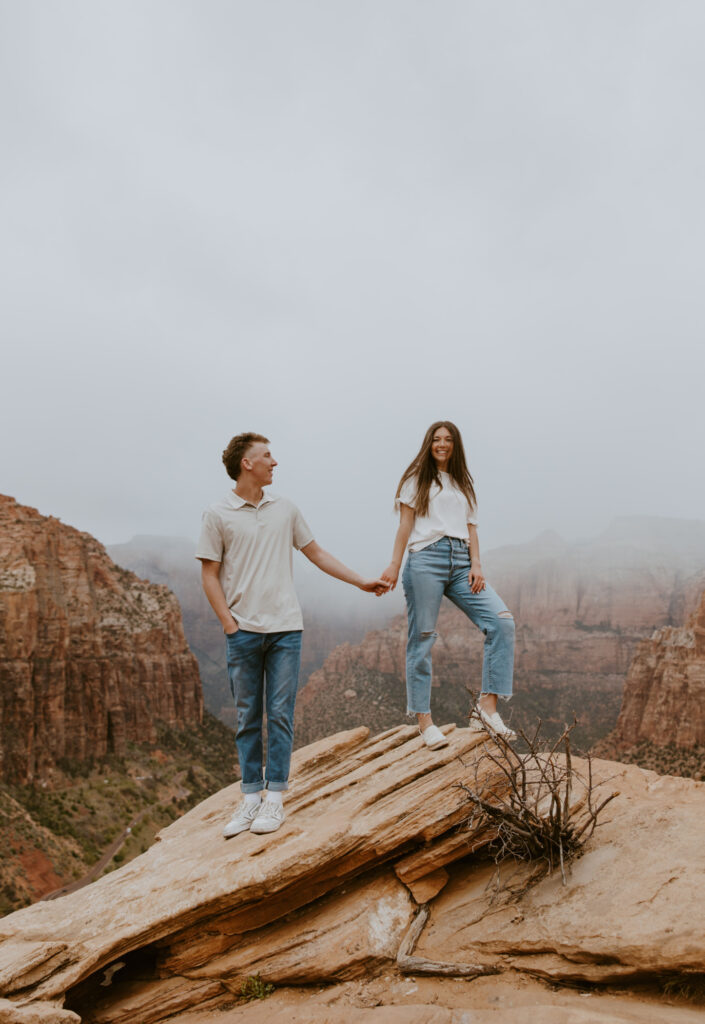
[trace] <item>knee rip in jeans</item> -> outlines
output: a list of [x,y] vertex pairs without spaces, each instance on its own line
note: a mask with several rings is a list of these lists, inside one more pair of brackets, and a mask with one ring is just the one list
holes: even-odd
[[504,619],[508,619],[513,620],[513,618],[512,613],[507,610],[505,610],[498,613],[498,617]]
[[430,630],[428,631],[422,631],[418,634],[417,639],[422,640],[433,638],[437,638],[438,634],[435,630]]

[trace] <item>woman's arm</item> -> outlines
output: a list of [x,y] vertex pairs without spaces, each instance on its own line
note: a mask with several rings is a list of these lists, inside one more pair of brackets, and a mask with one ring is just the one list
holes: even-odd
[[396,586],[401,565],[415,518],[415,510],[408,505],[400,504],[400,524],[396,534],[391,562],[382,574],[381,578],[390,584],[390,589],[393,590]]
[[468,523],[468,541],[471,563],[471,567],[468,578],[470,588],[472,593],[478,593],[486,588],[486,584],[480,561],[479,541],[476,527],[473,523]]

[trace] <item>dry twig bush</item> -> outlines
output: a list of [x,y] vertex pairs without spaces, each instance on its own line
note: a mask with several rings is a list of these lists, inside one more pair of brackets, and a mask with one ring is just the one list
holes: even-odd
[[[488,848],[497,865],[507,859],[536,862],[539,869],[532,881],[559,868],[566,885],[566,864],[577,856],[597,825],[598,816],[618,792],[597,798],[590,754],[586,756],[587,773],[577,772],[572,757],[570,735],[577,723],[575,719],[548,748],[541,736],[541,720],[531,736],[517,728],[517,740],[510,744],[504,737],[487,734],[482,755],[474,760],[472,782],[459,784],[473,806],[468,827],[486,827],[498,833]],[[499,771],[502,781],[500,787],[486,783],[488,760]]]
[[[466,824],[475,837],[484,833],[497,836],[488,847],[497,865],[492,902],[497,894],[509,900],[519,899],[541,878],[560,867],[563,883],[566,884],[566,865],[579,853],[598,823],[598,817],[607,804],[619,794],[615,792],[597,798],[597,791],[603,783],[594,783],[591,757],[586,756],[586,773],[577,770],[572,757],[570,735],[578,721],[566,727],[560,737],[547,748],[541,737],[540,719],[532,736],[518,728],[518,740],[511,744],[501,737],[486,733],[479,758],[475,748],[471,764],[462,763],[470,770],[471,781],[457,784],[473,806]],[[500,973],[504,968],[500,964],[437,962],[413,955],[414,950],[430,914],[430,904],[424,904],[412,922],[398,952],[397,965],[401,973],[457,976],[469,978]],[[522,868],[518,870],[520,881],[512,887],[513,872],[502,874],[502,863],[507,860],[532,863],[536,867],[528,873]],[[520,752],[515,743],[526,749]]]

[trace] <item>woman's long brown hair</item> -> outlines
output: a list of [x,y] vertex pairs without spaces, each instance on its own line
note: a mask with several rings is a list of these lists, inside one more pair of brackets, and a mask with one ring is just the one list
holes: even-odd
[[425,435],[420,451],[402,475],[396,494],[398,499],[405,483],[412,478],[417,478],[417,491],[415,503],[416,514],[421,517],[428,514],[430,490],[433,483],[441,486],[440,476],[432,452],[432,443],[435,432],[444,427],[451,435],[453,443],[453,450],[448,464],[447,471],[451,478],[467,499],[472,512],[476,509],[477,502],[473,481],[467,466],[462,439],[458,428],[451,421],[437,421],[430,426]]

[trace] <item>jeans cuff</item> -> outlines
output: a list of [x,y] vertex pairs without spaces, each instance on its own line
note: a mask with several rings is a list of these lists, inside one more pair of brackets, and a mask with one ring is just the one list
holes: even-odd
[[267,790],[278,792],[283,792],[289,790],[288,781],[281,782],[268,780],[265,785]]
[[240,784],[242,794],[251,793],[257,793],[265,789],[265,784],[263,780],[263,781],[246,783],[242,782]]

